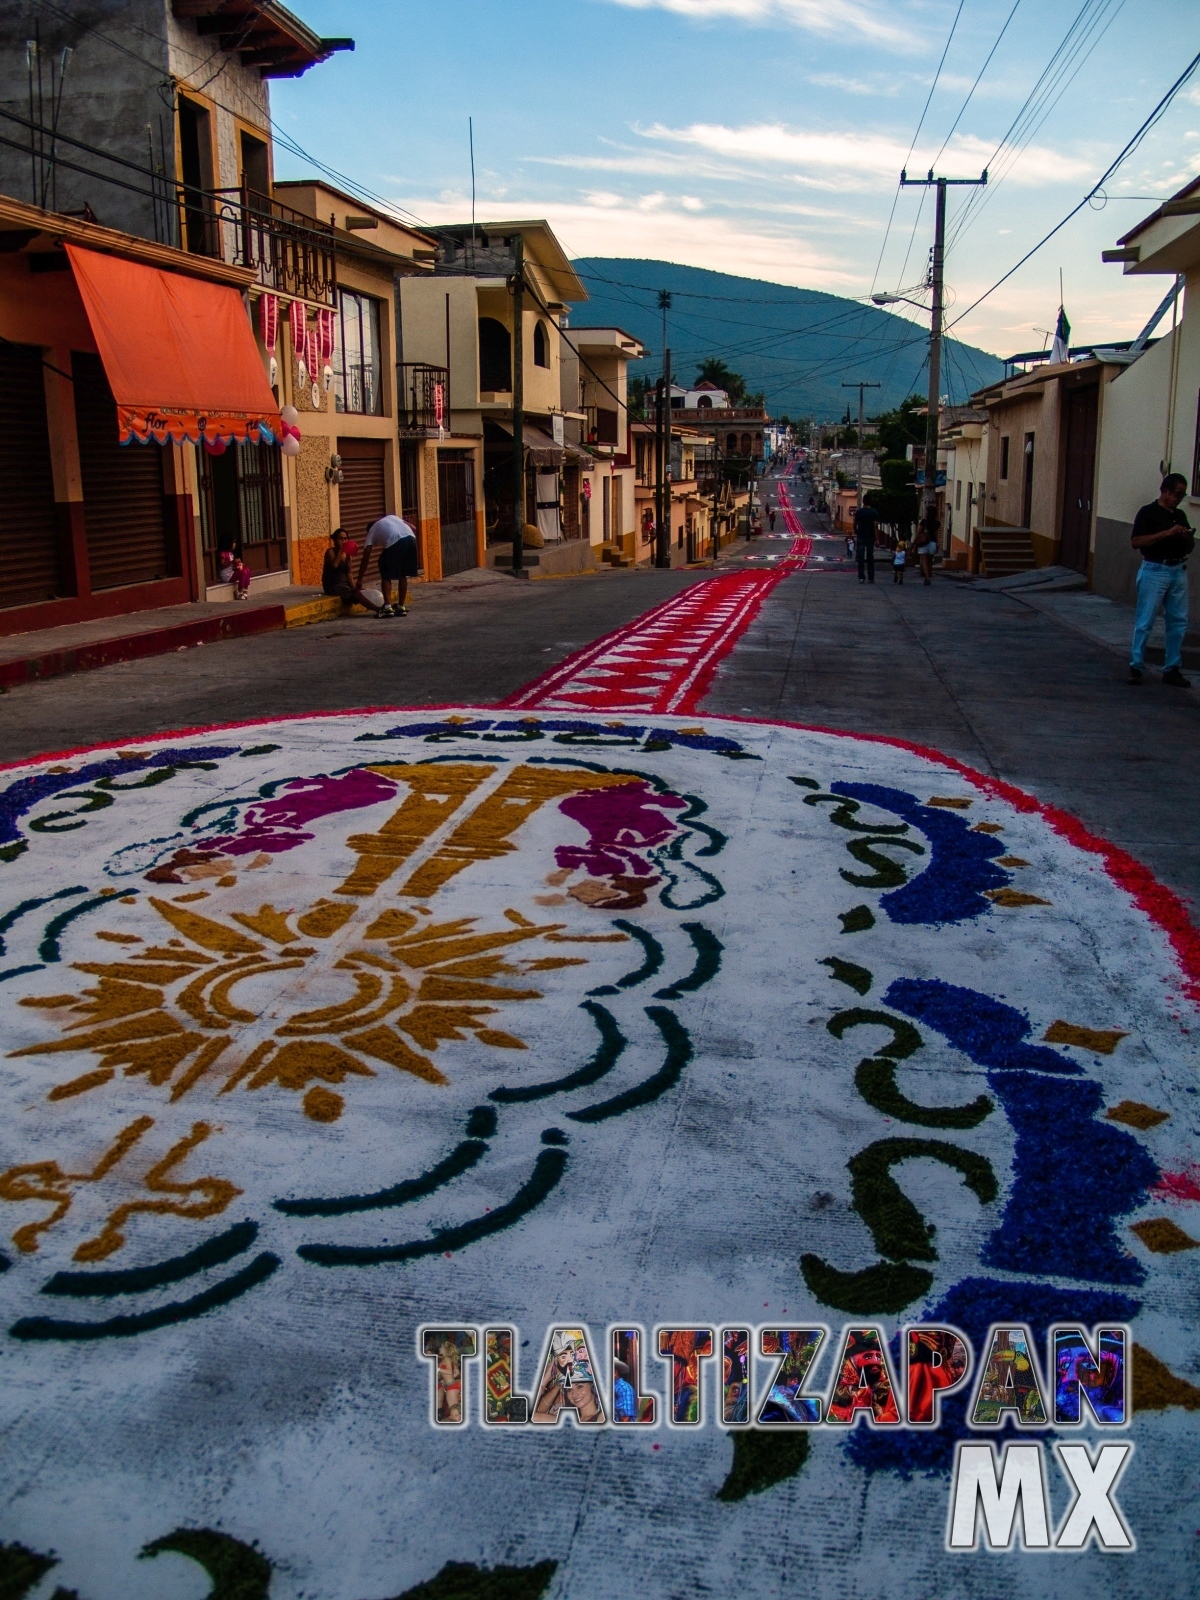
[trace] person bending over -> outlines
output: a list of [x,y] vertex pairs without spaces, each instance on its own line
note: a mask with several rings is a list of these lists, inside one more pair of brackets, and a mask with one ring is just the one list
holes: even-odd
[[[419,559],[417,542],[414,530],[403,518],[389,514],[377,520],[368,529],[355,585],[360,588],[373,549],[378,551],[378,565],[384,604],[379,614],[386,617],[407,615],[406,603],[409,579],[419,574]],[[391,597],[394,584],[398,586],[398,598],[394,606]]]

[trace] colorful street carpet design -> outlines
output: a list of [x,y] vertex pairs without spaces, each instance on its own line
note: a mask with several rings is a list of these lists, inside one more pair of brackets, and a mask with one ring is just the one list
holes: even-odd
[[[1185,1596],[1195,1561],[1194,1439],[1198,1206],[1194,1018],[1200,961],[1181,907],[1136,864],[1018,792],[912,747],[791,727],[621,710],[585,715],[580,661],[515,708],[316,716],[155,739],[28,764],[0,773],[0,1192],[2,1592],[92,1600],[188,1600],[202,1593],[253,1600],[380,1600],[401,1594],[590,1597],[691,1594]],[[937,1320],[965,1331],[981,1353],[990,1323],[1022,1322],[1043,1347],[1049,1323],[1132,1324],[1136,1453],[1120,1501],[1140,1540],[1135,1555],[1029,1559],[944,1552],[948,1467],[966,1427],[963,1397],[948,1399],[940,1427],[739,1434],[721,1428],[715,1361],[681,1401],[705,1426],[668,1427],[673,1367],[650,1346],[654,1326],[830,1328]],[[610,1328],[646,1331],[639,1364],[660,1425],[483,1427],[481,1409],[537,1392],[550,1328],[569,1397],[609,1370]],[[773,1333],[763,1347],[789,1356],[767,1399],[783,1410],[833,1383],[830,1355]],[[665,660],[691,591],[622,636]],[[513,1329],[471,1362],[436,1328]],[[585,670],[621,656],[611,639]],[[689,693],[673,675],[657,698]]]
[[777,582],[803,567],[812,542],[801,533],[785,557],[768,571],[730,572],[702,581],[566,659],[504,702],[506,708],[641,714],[690,712],[701,702],[723,660],[754,619]]

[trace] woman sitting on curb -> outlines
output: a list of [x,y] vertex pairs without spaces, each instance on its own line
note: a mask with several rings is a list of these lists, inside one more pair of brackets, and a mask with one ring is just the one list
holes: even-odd
[[350,576],[350,557],[356,550],[356,546],[345,542],[342,528],[337,528],[331,536],[331,548],[325,552],[322,574],[322,588],[325,595],[339,598],[344,605],[359,604],[377,616],[382,615],[384,609],[367,598],[363,591],[352,583]]

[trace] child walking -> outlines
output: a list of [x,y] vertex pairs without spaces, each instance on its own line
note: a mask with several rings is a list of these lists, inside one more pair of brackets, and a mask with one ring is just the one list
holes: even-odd
[[902,542],[895,549],[892,562],[893,570],[893,583],[903,585],[906,562],[906,548]]

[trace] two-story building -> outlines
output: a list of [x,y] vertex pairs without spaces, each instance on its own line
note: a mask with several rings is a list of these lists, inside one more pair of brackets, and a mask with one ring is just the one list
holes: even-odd
[[562,335],[562,402],[567,440],[587,447],[566,463],[563,475],[563,537],[587,543],[586,564],[633,553],[638,519],[636,500],[636,472],[628,407],[628,363],[645,358],[643,345],[631,335],[617,327],[568,327]]
[[[439,228],[432,274],[402,279],[398,286],[403,362],[448,369],[447,432],[454,440],[438,447],[439,462],[455,451],[474,472],[478,563],[485,561],[485,545],[511,548],[514,525],[513,412],[514,340],[520,338],[525,459],[523,523],[555,528],[554,504],[561,506],[563,471],[569,457],[583,447],[567,443],[564,426],[561,321],[571,303],[587,300],[586,292],[547,222],[535,220],[456,225]],[[524,282],[520,329],[515,329],[514,290],[518,239],[521,244]],[[503,562],[504,549],[495,548],[493,554]]]
[[305,343],[337,308],[333,232],[328,224],[296,214],[273,198],[268,79],[298,75],[352,41],[321,39],[275,0],[251,7],[242,0],[146,0],[102,13],[76,2],[44,13],[36,41],[0,47],[0,317],[4,420],[0,456],[10,490],[0,504],[0,631],[13,632],[200,598],[215,584],[222,550],[240,554],[260,585],[291,582],[296,537],[294,456],[280,412],[292,398],[286,362],[273,373],[264,298],[303,326]]

